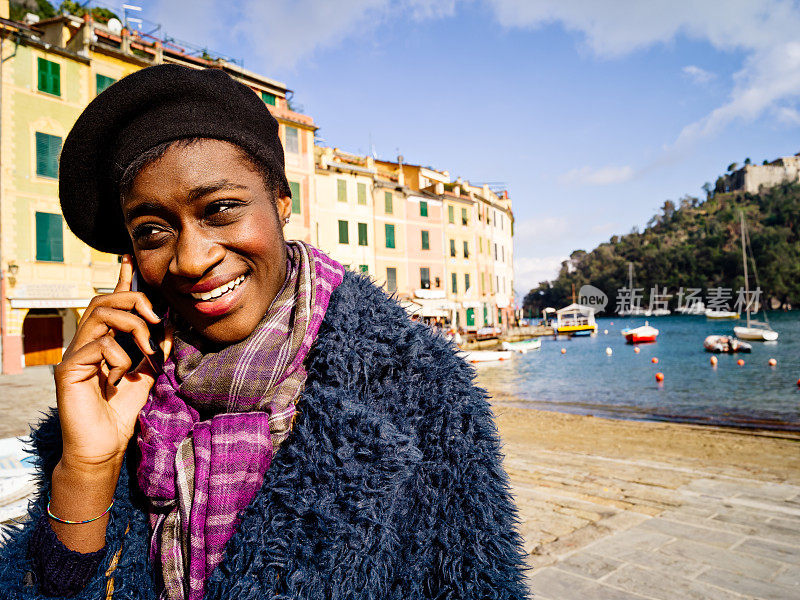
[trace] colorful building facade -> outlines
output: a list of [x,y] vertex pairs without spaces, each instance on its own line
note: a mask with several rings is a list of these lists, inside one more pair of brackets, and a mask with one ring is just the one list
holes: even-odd
[[58,199],[58,158],[63,140],[86,105],[105,88],[132,72],[154,64],[174,63],[196,68],[221,68],[249,87],[262,98],[278,121],[286,153],[286,170],[293,196],[292,217],[286,229],[287,237],[310,240],[314,173],[314,119],[290,109],[285,84],[257,75],[229,62],[193,56],[177,46],[123,31],[117,33],[95,21],[65,15],[30,25],[8,20],[8,2],[0,2],[0,42],[3,48],[0,70],[0,281],[0,340],[3,373],[14,373],[26,366],[58,363],[91,297],[112,291],[118,275],[119,257],[94,251],[75,238],[64,223]]

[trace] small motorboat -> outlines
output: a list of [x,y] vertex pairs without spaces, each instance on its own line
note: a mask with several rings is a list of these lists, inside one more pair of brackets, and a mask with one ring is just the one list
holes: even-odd
[[737,326],[733,328],[734,333],[736,337],[744,340],[757,341],[776,341],[779,336],[778,332],[773,330],[767,326],[758,326],[755,322],[751,322],[749,326],[745,327],[741,326]]
[[716,320],[725,319],[729,319],[736,320],[740,318],[740,313],[733,311],[729,311],[710,309],[705,309],[705,315],[707,319],[712,319]]
[[529,338],[531,339],[513,342],[507,342],[505,341],[501,343],[502,350],[523,353],[541,348],[541,339],[537,338]]
[[729,336],[719,335],[710,335],[703,342],[704,349],[709,352],[716,353],[736,353],[741,352],[748,353],[752,351],[752,347],[750,344]]
[[508,360],[512,358],[515,352],[502,350],[476,350],[474,351],[463,351],[459,353],[464,360],[469,363],[481,363]]
[[649,323],[645,321],[645,325],[635,328],[627,328],[622,330],[621,333],[625,338],[627,342],[631,344],[655,342],[659,332],[659,330],[649,325]]

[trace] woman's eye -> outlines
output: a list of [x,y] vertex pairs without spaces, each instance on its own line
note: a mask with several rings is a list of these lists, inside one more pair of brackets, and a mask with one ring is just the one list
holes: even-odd
[[149,224],[143,224],[133,228],[132,233],[133,240],[139,245],[144,247],[154,245],[158,245],[166,232],[164,228],[157,225]]
[[223,216],[231,216],[235,209],[240,207],[243,203],[234,201],[217,201],[209,204],[206,209],[206,214],[208,217]]

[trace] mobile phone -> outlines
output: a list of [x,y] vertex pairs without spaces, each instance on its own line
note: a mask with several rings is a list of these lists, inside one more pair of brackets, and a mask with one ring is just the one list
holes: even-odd
[[[145,358],[150,364],[154,371],[159,372],[163,365],[164,359],[163,351],[161,345],[165,335],[164,324],[163,318],[162,321],[156,324],[147,323],[150,334],[151,344],[156,354],[149,355],[142,352],[134,342],[133,344],[137,353]],[[166,310],[158,300],[157,296],[149,286],[144,282],[141,276],[135,263],[134,262],[131,284],[131,291],[141,292],[149,299],[156,314],[163,316]],[[134,362],[137,362],[131,352],[128,352]]]

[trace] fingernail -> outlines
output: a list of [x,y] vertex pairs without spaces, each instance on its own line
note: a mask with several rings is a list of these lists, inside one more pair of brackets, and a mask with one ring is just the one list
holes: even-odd
[[151,349],[154,353],[158,351],[158,347],[151,337],[150,339],[149,337],[149,344]]
[[117,387],[121,381],[123,377],[124,376],[120,376],[113,384],[114,387]]

